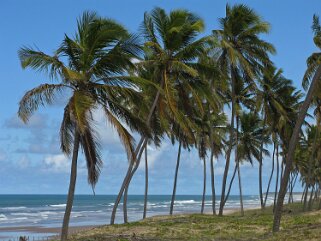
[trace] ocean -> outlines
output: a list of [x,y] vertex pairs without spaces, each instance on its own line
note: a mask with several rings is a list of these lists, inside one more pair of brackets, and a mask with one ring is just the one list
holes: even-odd
[[[15,228],[20,227],[41,227],[50,228],[61,227],[63,217],[66,204],[66,195],[0,195],[0,240],[9,240],[17,237],[21,235],[35,237],[55,235],[57,233],[34,233],[27,229],[23,229],[18,232]],[[111,213],[116,195],[76,195],[70,221],[70,226],[84,226],[109,224]],[[201,209],[201,201],[202,197],[199,195],[177,195],[174,208],[174,213],[199,213]],[[148,199],[147,216],[162,215],[168,214],[170,205],[171,195],[149,195]],[[134,221],[142,219],[142,214],[144,202],[144,195],[129,195],[128,199],[128,215],[129,221]],[[256,195],[244,195],[243,200],[244,204],[244,208],[254,208],[259,206],[259,197]],[[239,209],[239,195],[231,195],[226,204],[226,209]],[[211,212],[212,208],[211,196],[207,196],[205,204],[205,212]],[[116,220],[116,224],[123,222],[122,215],[122,205],[120,203]],[[272,195],[268,197],[267,205],[271,205],[273,201]],[[295,200],[300,200],[300,195],[295,195]],[[216,200],[219,201],[219,195]],[[217,208],[219,203],[217,202]]]

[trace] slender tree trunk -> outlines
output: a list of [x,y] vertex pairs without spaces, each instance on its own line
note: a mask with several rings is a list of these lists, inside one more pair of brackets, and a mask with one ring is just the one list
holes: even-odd
[[[122,184],[119,192],[117,196],[113,207],[110,224],[114,224],[117,210],[119,204],[122,196],[127,185],[131,175],[134,168],[134,164],[139,161],[136,157],[142,146],[146,138],[142,136],[135,150],[135,154],[134,159],[131,160],[126,174]],[[146,121],[147,126],[151,125],[150,124],[151,118],[156,108],[160,95],[160,90],[158,90],[153,103]],[[164,79],[161,84],[161,88],[163,88],[164,83]],[[125,217],[125,213],[124,211],[124,215]]]
[[[259,169],[259,193],[260,199],[261,209],[264,209],[265,205],[264,206],[263,195],[262,179],[262,175],[263,159],[263,151],[264,145],[263,140],[264,130],[262,133],[260,151]],[[266,123],[266,116],[264,113],[264,121],[263,126],[265,129]]]
[[177,180],[179,167],[180,161],[181,149],[181,145],[182,145],[181,141],[179,141],[179,145],[177,159],[175,173],[173,189],[171,201],[170,210],[170,215],[174,214],[173,213],[173,209],[175,200],[176,192]]
[[67,240],[68,234],[70,216],[72,209],[74,197],[76,183],[77,175],[77,164],[78,154],[80,142],[80,135],[76,129],[76,131],[74,139],[74,143],[73,152],[71,167],[71,171],[69,189],[68,194],[66,207],[64,216],[62,229],[61,232],[61,241],[63,241]]
[[147,147],[146,145],[145,152],[145,189],[144,200],[144,204],[143,219],[145,219],[146,218],[147,208],[148,190],[148,158],[147,151]]
[[234,137],[234,128],[235,108],[235,79],[233,67],[231,73],[232,89],[231,93],[232,101],[232,113],[231,120],[229,138],[230,136],[228,151],[227,149],[226,156],[226,162],[223,177],[222,184],[222,188],[220,204],[219,212],[219,216],[222,216],[225,203],[224,201],[225,199],[225,191],[226,187],[227,179],[230,163],[230,158],[233,147]]
[[240,169],[240,165],[238,160],[237,163],[238,176],[239,186],[239,190],[240,200],[241,216],[244,216],[243,199],[242,190],[241,178]]
[[[120,189],[120,191],[117,196],[114,204],[111,216],[111,219],[110,224],[113,225],[115,221],[116,213],[117,209],[121,199],[123,193],[126,186],[127,181],[130,176],[130,175],[135,163],[135,160],[131,160],[130,163],[129,168],[128,166],[127,172],[124,179]],[[141,138],[141,139],[136,149],[138,151],[141,146],[145,140],[145,138]],[[136,152],[135,150],[135,154],[136,156]]]
[[301,203],[302,205],[305,195],[306,192],[308,187],[306,183],[304,189],[304,190],[301,197]]
[[308,91],[306,98],[301,107],[297,119],[290,141],[288,149],[288,153],[286,156],[286,164],[285,169],[284,176],[281,182],[282,183],[278,197],[275,213],[274,212],[273,232],[277,232],[279,231],[283,205],[288,180],[292,166],[295,149],[298,142],[300,130],[305,118],[307,111],[312,100],[313,95],[314,91],[317,87],[318,82],[321,76],[321,65],[319,65],[313,78]]
[[229,186],[228,191],[224,200],[224,206],[229,197],[232,185],[233,184],[237,169],[237,165],[235,165],[235,166],[232,177],[230,181],[230,182]]
[[[284,168],[284,158],[283,156],[281,163],[281,171],[280,176],[281,174],[280,180],[284,179],[283,178]],[[281,183],[280,181],[280,185],[281,187]]]
[[307,200],[309,191],[309,187],[307,184],[307,187],[304,198],[303,207],[303,211],[306,211],[307,209]]
[[291,199],[291,203],[295,202],[294,201],[293,195],[293,191],[295,186],[298,175],[297,173],[294,177],[294,179],[292,183],[290,193]]
[[312,186],[312,187],[309,200],[308,206],[308,210],[311,211],[312,207],[313,199],[314,190],[314,186]]
[[266,204],[269,193],[270,186],[272,178],[274,173],[274,169],[275,155],[275,141],[273,147],[272,162],[272,166],[271,173],[270,175],[268,184],[266,193],[264,201],[264,206],[265,208]]
[[205,213],[204,212],[205,201],[206,187],[206,160],[207,159],[203,158],[203,194],[202,199],[201,214]]
[[[138,168],[140,163],[140,159],[143,151],[143,149],[141,149],[138,155],[138,157],[136,163],[136,164],[132,170],[126,184],[124,192],[124,202],[123,206],[124,218],[125,222],[127,222],[127,199],[129,186],[133,176]],[[150,122],[157,105],[160,95],[160,91],[158,90],[154,101],[148,116],[147,119],[146,124],[149,128],[150,125]],[[166,69],[163,73],[163,78],[161,84],[161,89],[163,89],[164,85],[167,81],[166,82],[167,76],[167,72]],[[146,141],[145,146],[147,143]]]
[[215,187],[215,183],[214,166],[214,153],[213,148],[212,146],[211,155],[210,163],[211,165],[211,179],[212,195],[212,207],[213,215],[216,215],[216,200]]
[[140,162],[142,154],[147,145],[147,139],[146,139],[143,145],[138,154],[137,159],[137,160],[133,169],[126,184],[124,192],[123,201],[123,209],[124,219],[124,223],[126,223],[128,222],[127,207],[128,194],[129,184],[130,183],[133,176],[137,169],[138,169]]
[[279,180],[279,170],[280,166],[279,159],[279,145],[280,144],[276,143],[276,152],[277,168],[276,178],[275,191],[274,195],[273,210],[273,214],[275,210],[277,196],[278,192]]

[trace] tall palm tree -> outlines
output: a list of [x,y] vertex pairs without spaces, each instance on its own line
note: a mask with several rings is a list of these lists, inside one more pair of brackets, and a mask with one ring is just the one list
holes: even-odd
[[235,96],[236,74],[238,72],[242,73],[243,80],[252,83],[264,67],[270,65],[269,53],[274,53],[275,51],[273,46],[260,38],[260,34],[268,33],[270,28],[269,24],[261,19],[254,11],[245,5],[240,4],[232,6],[228,5],[226,7],[226,17],[219,19],[221,29],[212,31],[214,36],[217,40],[219,45],[217,49],[218,53],[218,58],[219,64],[226,77],[230,81],[231,91],[231,103],[232,113],[230,127],[230,141],[226,155],[226,163],[223,177],[221,199],[219,214],[223,214],[226,184],[230,162],[230,158],[235,136],[234,125],[236,108],[235,110],[236,99]]
[[[253,165],[253,156],[259,162],[260,155],[262,136],[264,136],[264,143],[269,143],[269,137],[265,135],[261,135],[264,130],[261,124],[261,120],[257,114],[249,113],[243,113],[240,117],[240,128],[238,142],[237,152],[236,159],[236,163],[238,172],[239,184],[240,197],[241,209],[241,215],[244,215],[243,207],[242,194],[241,180],[240,173],[240,163],[243,161],[248,161]],[[268,156],[268,151],[264,148],[263,151]]]
[[[211,100],[209,88],[204,88],[205,84],[199,77],[197,70],[199,66],[196,62],[197,58],[202,51],[206,43],[206,38],[196,39],[199,34],[204,30],[204,23],[197,15],[185,10],[174,10],[167,14],[162,8],[156,8],[149,13],[145,13],[144,20],[141,29],[141,31],[145,39],[145,60],[141,61],[140,65],[147,66],[154,65],[154,77],[158,85],[158,90],[150,110],[146,123],[149,125],[150,119],[156,109],[161,113],[167,108],[171,116],[184,132],[189,132],[192,136],[192,129],[195,129],[195,125],[178,108],[178,88],[184,88],[185,92],[193,94],[194,97],[200,105],[203,101],[198,97],[198,93],[203,92]],[[137,161],[130,163],[128,170],[120,190],[116,199],[111,218],[111,224],[114,223],[117,207],[120,201],[124,191],[124,207],[126,204],[128,187],[132,177],[137,169],[139,164],[139,153],[141,152],[145,137],[143,135],[136,148],[135,153],[137,157]]]
[[[258,85],[259,87],[256,91],[257,106],[261,112],[261,114],[263,121],[262,123],[265,130],[262,134],[266,135],[270,134],[274,136],[274,141],[277,134],[276,126],[278,125],[277,120],[281,120],[275,116],[281,116],[288,120],[287,112],[288,106],[284,106],[282,97],[285,96],[284,93],[288,94],[288,89],[292,88],[291,81],[282,76],[283,71],[281,69],[277,70],[274,66],[270,66],[264,70],[263,75],[258,81]],[[261,143],[259,165],[259,190],[260,196],[262,193],[262,177],[263,155],[263,143],[264,138],[263,136]],[[264,201],[262,205],[261,208],[264,208],[266,201]],[[264,200],[265,200],[266,200],[268,192],[267,192]],[[274,160],[272,165],[274,168]],[[274,171],[274,169],[271,170]],[[269,190],[269,184],[268,187]]]
[[[300,131],[306,115],[308,109],[315,93],[315,91],[318,87],[321,76],[321,53],[314,53],[308,58],[307,63],[308,67],[305,75],[303,85],[307,86],[310,81],[310,85],[305,99],[301,107],[296,120],[295,126],[293,130],[287,151],[285,169],[283,177],[281,183],[280,189],[274,214],[273,233],[279,231],[283,205],[284,199],[287,189],[288,181],[293,161],[294,156],[295,148],[298,142],[299,136]],[[314,42],[317,47],[321,49],[321,28],[320,24],[319,19],[315,14],[313,20],[312,30],[314,31]]]
[[48,74],[49,78],[57,82],[56,84],[43,84],[27,92],[20,101],[18,115],[25,123],[38,107],[52,104],[59,94],[67,93],[70,97],[65,107],[60,132],[61,149],[67,156],[72,156],[71,173],[66,209],[61,234],[61,240],[67,240],[69,222],[74,196],[77,172],[77,163],[79,146],[83,149],[88,168],[88,182],[94,187],[98,180],[102,163],[99,141],[94,125],[93,112],[98,108],[103,109],[108,122],[116,129],[129,157],[133,156],[133,149],[134,141],[130,133],[121,122],[125,122],[130,128],[137,130],[142,134],[147,134],[147,130],[143,122],[129,111],[123,104],[127,100],[138,101],[140,93],[135,90],[136,85],[130,78],[121,76],[133,66],[131,60],[135,57],[140,49],[136,38],[128,33],[124,27],[112,20],[99,17],[95,12],[85,12],[77,22],[78,26],[75,37],[71,38],[66,35],[61,45],[51,56],[40,51],[25,47],[19,49],[19,56],[23,68],[31,68]]

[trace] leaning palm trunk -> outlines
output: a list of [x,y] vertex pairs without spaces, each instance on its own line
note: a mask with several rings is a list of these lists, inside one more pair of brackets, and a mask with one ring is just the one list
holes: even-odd
[[300,130],[305,118],[308,109],[312,100],[313,94],[321,77],[321,65],[319,65],[316,71],[311,83],[305,100],[302,105],[298,114],[297,120],[289,143],[288,152],[286,156],[285,170],[281,181],[281,185],[274,216],[273,228],[273,232],[279,231],[283,205],[285,195],[289,177],[292,166],[295,149],[298,142]]
[[[263,159],[263,149],[264,145],[263,141],[264,137],[263,139],[264,132],[262,132],[261,142],[260,147],[260,152],[259,169],[259,192],[261,208],[262,210],[265,207],[263,199],[263,194],[262,179],[262,175]],[[264,121],[263,126],[265,129],[266,121],[266,117],[264,114]]]
[[232,185],[234,181],[237,169],[237,165],[235,165],[235,166],[232,177],[230,181],[230,182],[229,186],[228,191],[224,200],[224,206],[227,201],[229,197]]
[[[123,200],[124,200],[123,204],[124,222],[126,223],[128,222],[127,213],[127,205],[128,191],[131,180],[139,166],[142,153],[145,147],[143,146],[138,153],[138,155],[136,155],[137,159],[134,167],[130,173],[130,174],[127,180],[126,179],[126,183],[125,187]],[[160,90],[158,90],[152,106],[150,110],[149,114],[147,118],[146,124],[149,128],[150,125],[150,122],[157,105],[160,95]],[[166,81],[167,76],[167,72],[165,70],[163,73],[163,77],[160,88],[163,89],[164,85],[164,84]],[[147,139],[146,142],[147,144]]]
[[309,186],[307,183],[306,193],[305,191],[304,198],[303,207],[303,211],[306,211],[307,207],[307,201],[309,190]]
[[63,241],[67,240],[69,224],[70,216],[72,208],[74,197],[75,189],[77,174],[77,165],[78,153],[80,142],[80,136],[77,130],[75,134],[75,135],[72,160],[71,167],[71,171],[69,189],[68,194],[66,207],[64,216],[62,229],[61,232],[61,241]]
[[226,162],[223,176],[222,187],[221,197],[220,204],[219,212],[219,216],[222,216],[225,203],[224,199],[225,200],[226,199],[225,194],[226,185],[229,168],[230,162],[230,158],[233,146],[234,132],[234,128],[235,108],[235,78],[234,73],[232,68],[231,74],[232,84],[232,97],[232,113],[231,120],[229,137],[230,137],[229,145],[228,149],[226,153]]
[[238,160],[237,163],[238,176],[239,186],[239,190],[240,200],[241,216],[245,216],[244,215],[243,201],[242,190],[241,178],[240,169],[240,165]]
[[267,206],[266,205],[267,200],[269,193],[270,186],[271,182],[274,172],[274,168],[275,154],[275,141],[273,147],[272,162],[272,168],[271,173],[270,175],[268,184],[266,193],[264,201],[264,203],[263,207]]
[[147,139],[145,139],[145,143],[144,141],[143,145],[138,154],[136,163],[129,176],[127,183],[125,187],[123,201],[123,209],[124,219],[124,223],[126,223],[128,222],[127,207],[128,193],[129,183],[130,183],[133,176],[137,169],[138,169],[140,162],[142,154],[146,148],[147,144]]
[[174,214],[173,213],[174,201],[175,203],[176,189],[177,183],[178,171],[180,163],[181,147],[182,144],[181,141],[179,141],[179,145],[177,159],[175,172],[174,183],[172,195],[170,209],[170,215]]
[[201,214],[205,213],[204,212],[205,201],[206,187],[206,160],[207,159],[203,158],[203,192],[202,199]]
[[[136,160],[131,160],[125,177],[119,192],[116,198],[112,212],[110,224],[114,224],[117,210],[119,204],[122,196],[126,187],[128,185],[130,177],[134,168],[134,165],[138,163],[138,166],[140,160],[136,158],[142,146],[145,141],[145,137],[143,136],[142,136],[139,143],[136,148],[135,150],[134,157]],[[160,90],[158,90],[146,121],[147,125],[148,126],[149,126],[151,119],[152,116],[156,108],[160,95]],[[162,88],[163,84],[162,82],[161,86]],[[124,215],[125,217],[125,213],[124,211]]]
[[146,218],[147,208],[148,190],[148,161],[147,150],[147,146],[145,149],[145,189],[144,200],[144,204],[143,219],[145,219]]
[[[122,184],[120,191],[117,196],[116,198],[112,212],[110,224],[113,225],[115,221],[116,213],[117,209],[119,204],[124,190],[128,179],[134,166],[135,162],[134,160],[131,160],[130,164],[128,168],[127,172]],[[145,142],[145,138],[141,138],[141,139],[135,151],[135,155],[136,157],[136,153],[139,151],[139,147]]]
[[215,183],[214,166],[214,154],[213,147],[212,147],[210,160],[211,168],[211,179],[212,195],[212,207],[213,215],[216,215],[216,210],[215,206],[216,200],[215,187]]

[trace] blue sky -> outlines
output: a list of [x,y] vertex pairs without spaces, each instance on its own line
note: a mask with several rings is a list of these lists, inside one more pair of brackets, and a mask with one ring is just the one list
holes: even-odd
[[[206,26],[206,34],[218,26],[218,18],[224,16],[226,1],[200,0],[134,0],[120,1],[103,0],[99,1],[91,0],[72,1],[62,0],[49,1],[37,0],[24,1],[12,0],[3,0],[0,4],[0,27],[1,31],[0,44],[1,48],[0,63],[0,78],[1,82],[0,97],[0,194],[13,193],[25,193],[36,194],[49,193],[53,194],[57,193],[66,194],[69,180],[69,160],[60,153],[58,135],[64,101],[63,99],[51,107],[39,110],[30,121],[29,125],[22,124],[17,117],[18,103],[24,92],[38,85],[49,81],[44,75],[28,70],[21,69],[17,53],[18,49],[24,45],[37,47],[44,52],[51,53],[58,47],[65,34],[73,35],[76,28],[76,20],[84,10],[93,10],[102,16],[112,18],[121,23],[133,32],[137,32],[145,11],[150,11],[153,7],[158,6],[169,10],[177,8],[186,8],[197,14],[205,20]],[[272,24],[271,34],[263,37],[274,44],[277,50],[277,55],[272,57],[277,66],[283,69],[286,77],[292,79],[299,88],[306,65],[305,60],[315,49],[312,40],[311,22],[313,13],[321,14],[320,2],[316,0],[306,1],[293,0],[277,1],[256,1],[229,1],[230,4],[243,3],[253,8],[266,20]],[[98,127],[102,139],[104,167],[95,192],[99,194],[112,194],[117,193],[127,166],[126,158],[117,137],[98,111],[96,118],[99,123]],[[149,146],[150,174],[150,194],[170,194],[172,188],[177,146],[171,146],[169,142],[165,142],[159,150]],[[178,194],[202,194],[202,165],[195,152],[184,151],[182,155],[181,167],[179,171]],[[243,185],[245,194],[254,194],[258,193],[257,180],[257,166],[243,165],[242,170]],[[87,183],[85,165],[81,155],[79,169],[79,175],[76,193],[91,193],[91,189]],[[131,184],[130,194],[143,194],[144,172],[143,164]],[[217,191],[220,191],[222,173],[224,162],[222,157],[215,163]],[[270,159],[266,158],[264,169],[264,179],[267,180],[271,168]],[[236,184],[233,193],[237,193]]]

